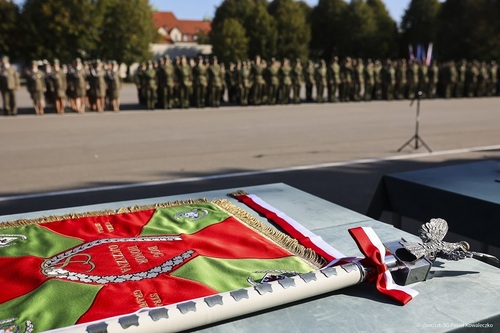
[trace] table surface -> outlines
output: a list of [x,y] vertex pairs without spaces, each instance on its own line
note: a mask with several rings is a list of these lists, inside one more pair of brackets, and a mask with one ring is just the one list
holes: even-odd
[[[492,324],[494,328],[500,328],[500,309],[497,304],[500,297],[500,270],[475,259],[468,259],[463,261],[451,262],[438,260],[430,272],[430,280],[412,285],[420,294],[405,306],[401,306],[377,292],[373,285],[362,284],[272,310],[205,328],[200,331],[207,332],[322,332],[399,332],[403,330],[410,332],[421,332],[423,327],[430,332],[440,332],[460,328],[465,324]],[[402,237],[410,241],[419,239],[414,236],[388,225],[319,198],[284,184],[271,184],[242,188],[248,192],[256,195],[302,224],[346,255],[351,256],[362,256],[347,231],[350,227],[363,226],[372,227],[383,242],[398,240]],[[113,209],[126,206],[199,198],[226,198],[227,194],[241,188],[230,189],[111,203],[39,212],[19,214],[0,217],[0,222],[18,219],[106,209]],[[251,209],[231,198],[231,202],[257,216]]]
[[500,178],[500,162],[491,160],[460,164],[451,166],[432,168],[384,175],[381,180],[368,210],[367,215],[374,218],[379,218],[384,210],[391,211],[404,216],[421,221],[426,221],[437,216],[448,221],[450,231],[478,241],[486,245],[500,246],[500,238],[498,234],[500,230],[500,182],[495,180]]

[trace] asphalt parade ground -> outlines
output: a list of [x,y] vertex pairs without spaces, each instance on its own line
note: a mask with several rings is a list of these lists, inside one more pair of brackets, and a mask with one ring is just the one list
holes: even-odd
[[125,85],[122,91],[122,112],[114,112],[57,115],[51,110],[43,116],[35,116],[24,87],[18,93],[19,116],[13,117],[0,116],[0,215],[187,193],[281,182],[358,212],[365,214],[380,179],[383,174],[491,159],[500,161],[500,97],[483,98],[421,100],[419,135],[433,151],[429,152],[421,145],[416,150],[413,141],[401,151],[396,151],[415,134],[417,102],[411,105],[409,100],[267,106],[225,106],[218,108],[146,111],[137,106],[137,93],[133,85]]

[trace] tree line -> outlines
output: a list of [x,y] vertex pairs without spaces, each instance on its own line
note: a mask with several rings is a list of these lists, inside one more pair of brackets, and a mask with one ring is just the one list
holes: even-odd
[[[500,60],[500,0],[412,0],[401,19],[399,26],[390,15],[382,0],[319,0],[316,6],[310,6],[303,1],[285,0],[225,0],[217,7],[212,23],[212,29],[208,37],[215,55],[224,62],[251,59],[260,54],[263,58],[318,59],[330,60],[334,56],[382,59],[387,58],[411,58],[409,46],[426,48],[433,43],[433,57],[441,61],[456,59]],[[147,0],[26,0],[19,6],[11,0],[0,0],[0,53],[25,62],[34,59],[59,59],[63,62],[69,62],[78,57],[85,59],[111,59],[128,64],[150,60],[149,45],[159,37],[152,21],[153,9]]]

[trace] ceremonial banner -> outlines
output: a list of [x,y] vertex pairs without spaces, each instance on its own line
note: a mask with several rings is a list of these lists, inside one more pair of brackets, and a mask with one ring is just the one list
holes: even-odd
[[312,250],[301,245],[294,239],[262,223],[254,217],[225,200],[196,200],[192,201],[160,204],[144,207],[130,207],[115,211],[95,212],[0,223],[0,332],[38,332],[135,312],[143,308],[152,308],[248,287],[261,282],[277,280],[301,273],[309,273],[325,265],[326,261]]

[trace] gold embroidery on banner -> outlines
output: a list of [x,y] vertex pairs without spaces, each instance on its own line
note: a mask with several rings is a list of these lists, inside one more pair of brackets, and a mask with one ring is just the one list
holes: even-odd
[[126,259],[118,245],[114,244],[115,245],[109,245],[109,249],[113,258],[120,269],[122,273],[124,273],[132,269],[129,262]]
[[122,208],[115,210],[107,210],[79,213],[70,213],[65,215],[47,216],[31,219],[21,219],[13,221],[0,222],[0,229],[4,229],[8,228],[38,224],[54,222],[70,219],[74,219],[88,217],[102,216],[127,213],[132,213],[147,210],[174,207],[209,202],[205,197],[200,199],[194,199],[153,204],[149,205],[134,206]]
[[272,241],[282,247],[301,258],[317,269],[323,266],[327,262],[324,258],[320,256],[314,251],[302,245],[295,239],[287,235],[273,227],[266,225],[251,214],[230,202],[226,199],[215,199],[211,201],[220,208],[237,218],[238,220]]

